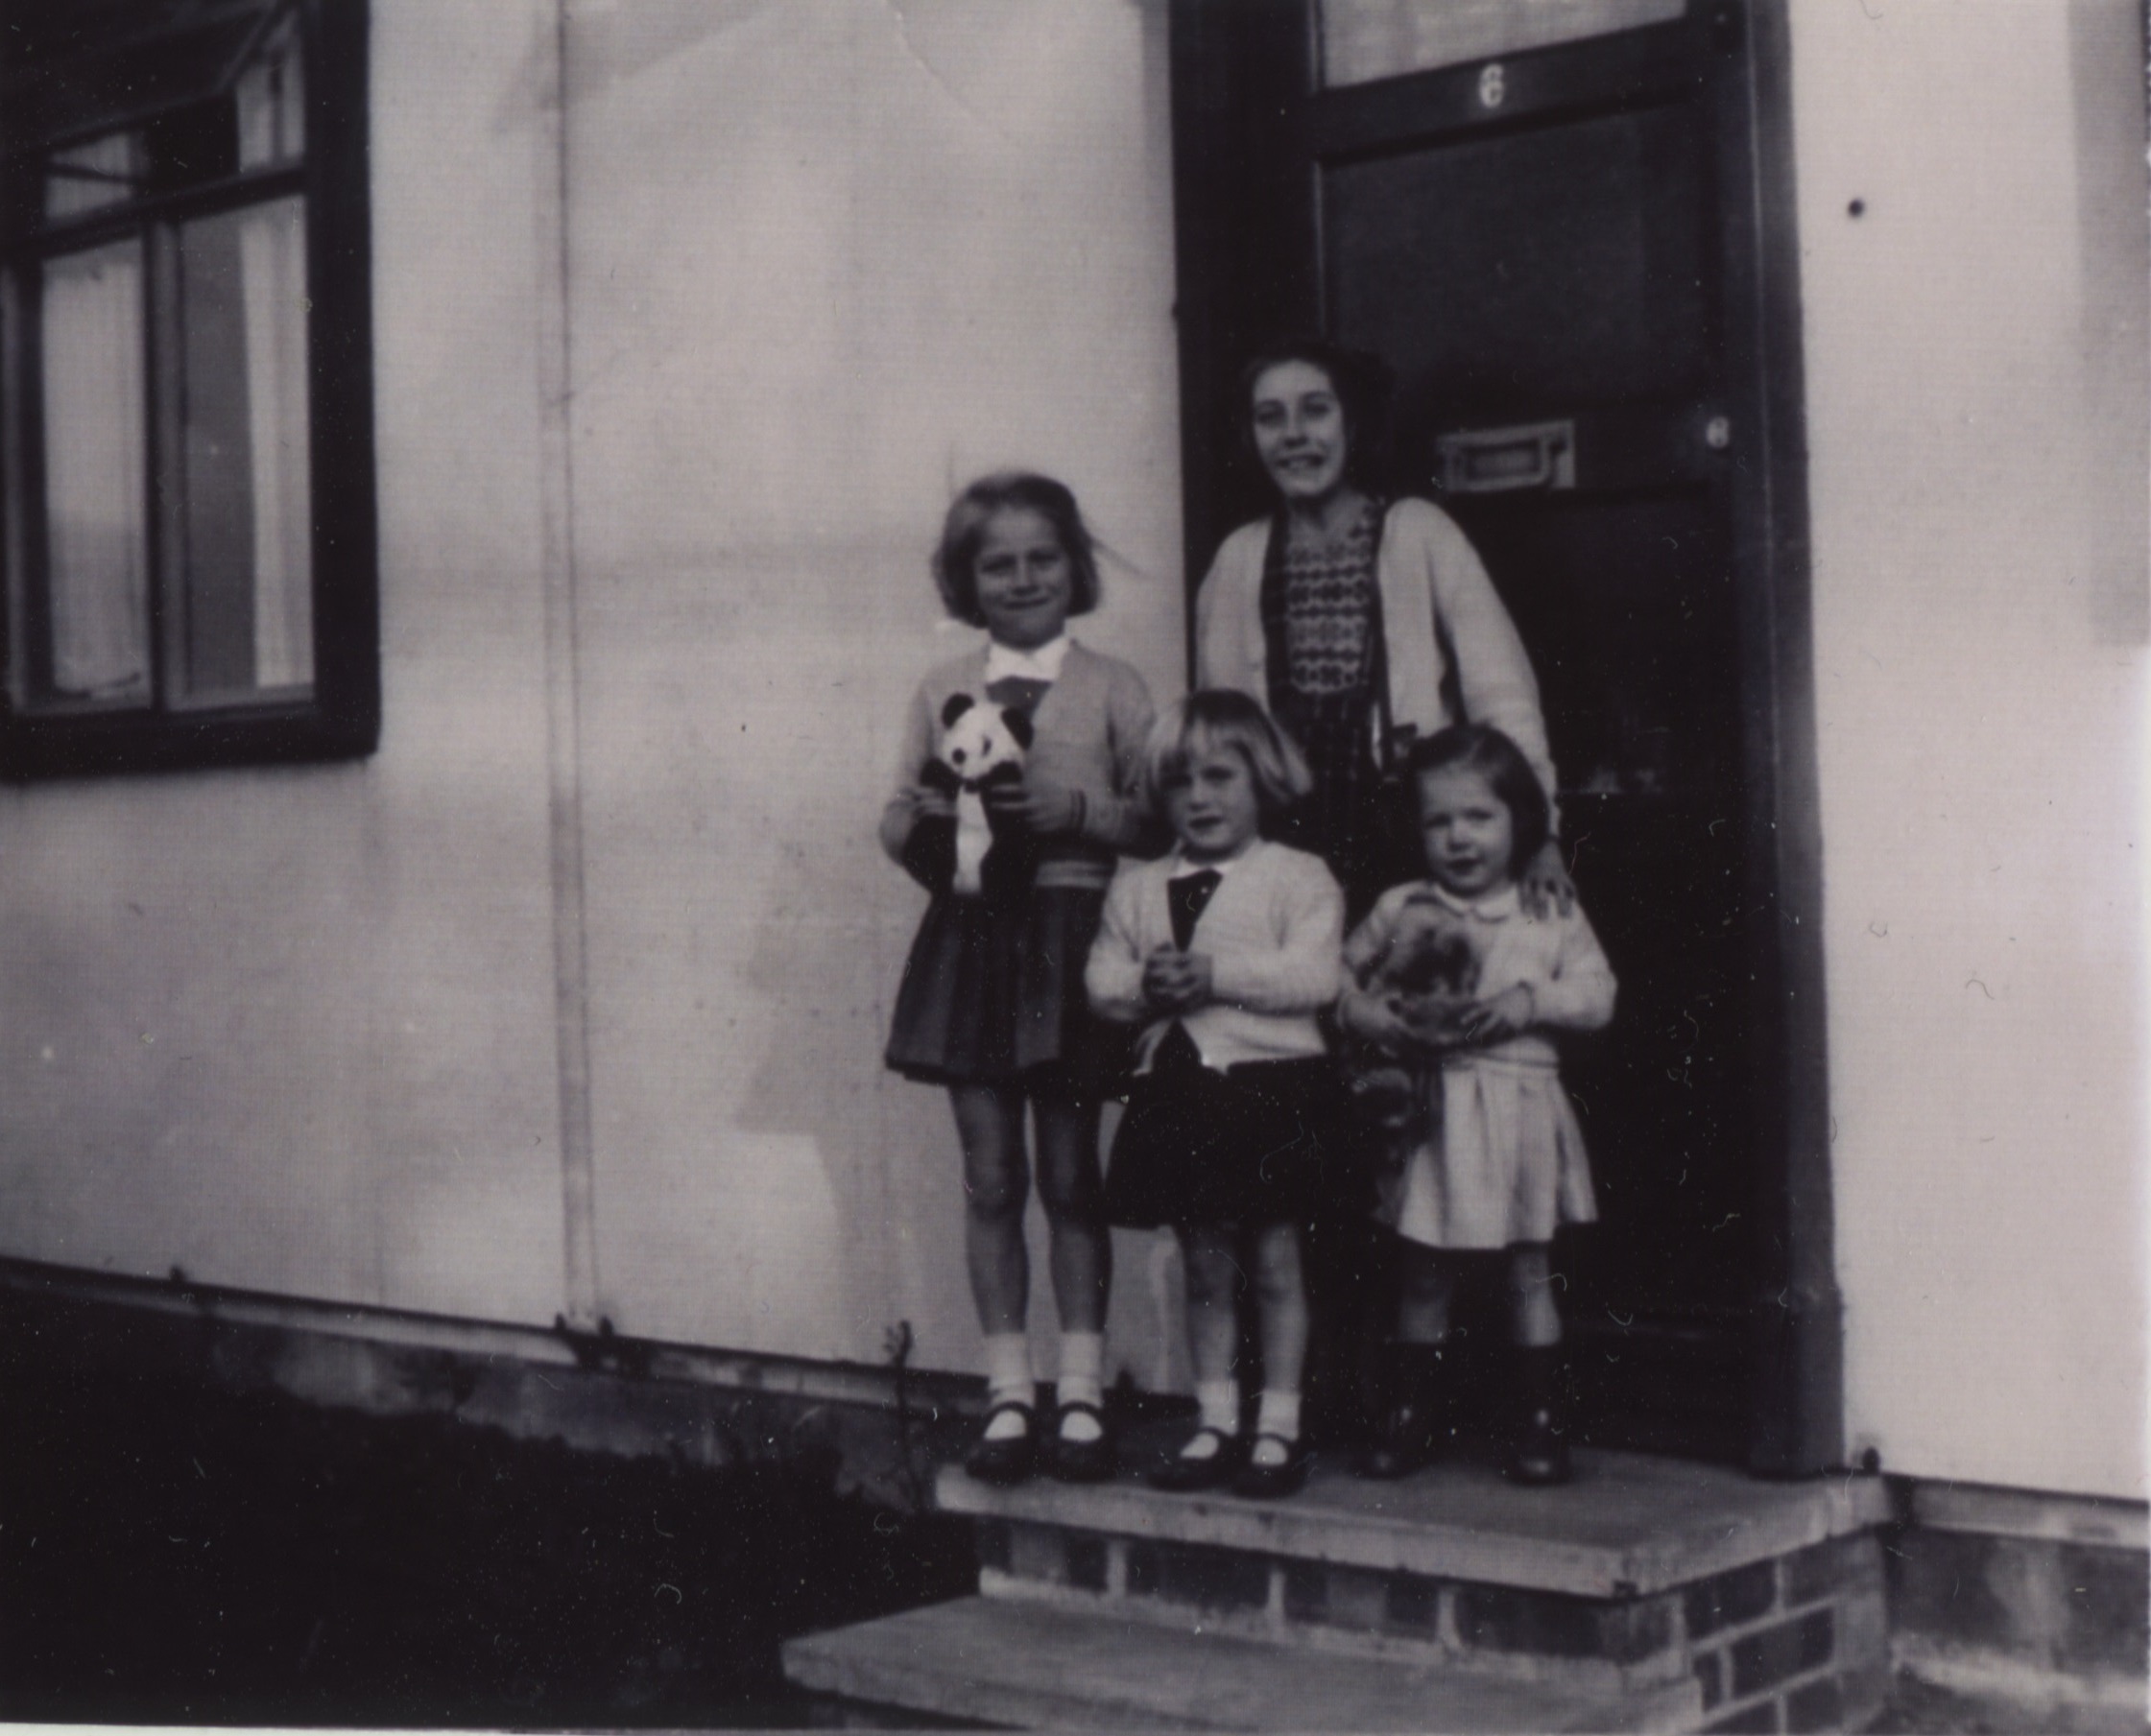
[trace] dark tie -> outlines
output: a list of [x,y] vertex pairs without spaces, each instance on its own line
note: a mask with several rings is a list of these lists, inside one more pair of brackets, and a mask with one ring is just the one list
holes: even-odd
[[[1221,881],[1219,872],[1206,869],[1170,879],[1167,884],[1168,909],[1174,943],[1182,951],[1188,949],[1199,917]],[[1200,1054],[1182,1023],[1177,1017],[1163,1035],[1151,1060],[1154,1070],[1170,1071],[1202,1066]]]
[[1053,683],[1025,677],[1009,676],[990,683],[987,689],[988,698],[994,704],[1018,710],[1032,716]]
[[1168,907],[1174,945],[1183,952],[1189,948],[1198,919],[1223,878],[1217,870],[1204,869],[1170,879],[1167,885]]

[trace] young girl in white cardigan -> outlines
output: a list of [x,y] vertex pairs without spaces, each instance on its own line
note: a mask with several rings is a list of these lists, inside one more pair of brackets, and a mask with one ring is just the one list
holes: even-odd
[[[1086,974],[1092,1006],[1108,1018],[1143,1025],[1127,1113],[1115,1140],[1106,1194],[1110,1221],[1131,1228],[1171,1225],[1182,1240],[1201,1427],[1151,1481],[1162,1488],[1191,1490],[1226,1484],[1254,1499],[1293,1494],[1309,1467],[1298,1412],[1308,1328],[1300,1231],[1335,1185],[1324,1171],[1343,1157],[1341,1092],[1315,1015],[1335,1001],[1341,986],[1342,892],[1320,858],[1265,840],[1262,829],[1308,789],[1306,766],[1255,700],[1234,691],[1195,692],[1166,714],[1151,737],[1147,769],[1177,843],[1168,858],[1123,868],[1113,884]],[[1264,1380],[1252,1443],[1245,1439],[1234,1362],[1239,1340],[1236,1307],[1245,1240],[1251,1238]]]

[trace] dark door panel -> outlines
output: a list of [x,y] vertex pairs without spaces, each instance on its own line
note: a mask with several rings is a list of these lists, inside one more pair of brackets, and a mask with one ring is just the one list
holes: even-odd
[[1701,154],[1695,118],[1685,104],[1447,142],[1321,167],[1321,241],[1327,317],[1331,329],[1386,356],[1408,392],[1463,421],[1695,392],[1710,378]]
[[[1679,16],[1587,40],[1322,90],[1315,0],[1175,0],[1175,110],[1191,574],[1263,496],[1229,436],[1232,381],[1252,343],[1309,325],[1381,353],[1397,369],[1393,487],[1439,499],[1471,536],[1532,653],[1562,785],[1563,833],[1584,900],[1622,984],[1613,1026],[1571,1045],[1564,1070],[1590,1143],[1602,1222],[1559,1240],[1588,1438],[1787,1467],[1813,1464],[1834,1439],[1834,1293],[1828,1284],[1827,1198],[1802,1142],[1814,1081],[1815,997],[1794,1009],[1784,989],[1795,946],[1780,880],[1797,842],[1775,819],[1788,774],[1783,675],[1799,671],[1804,617],[1787,629],[1797,509],[1765,439],[1798,423],[1764,396],[1772,344],[1784,355],[1789,303],[1762,268],[1754,114],[1757,20],[1783,55],[1774,0],[1703,0]],[[1663,18],[1665,8],[1616,8],[1606,16]]]

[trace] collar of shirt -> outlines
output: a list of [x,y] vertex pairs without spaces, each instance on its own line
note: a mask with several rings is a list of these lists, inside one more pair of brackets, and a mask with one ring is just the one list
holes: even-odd
[[1263,841],[1256,837],[1238,856],[1219,861],[1192,861],[1184,857],[1180,846],[1176,844],[1168,859],[1168,880],[1180,879],[1201,871],[1214,871],[1222,878],[1228,876],[1233,868],[1249,860],[1262,845]]
[[1064,661],[1073,641],[1064,632],[1046,645],[1028,652],[1005,646],[997,641],[989,641],[986,658],[985,678],[988,685],[1002,678],[1016,678],[1051,683],[1058,680]]
[[1521,907],[1518,886],[1513,881],[1476,899],[1466,899],[1457,896],[1431,879],[1428,884],[1436,898],[1451,911],[1490,922],[1503,920],[1518,914]]

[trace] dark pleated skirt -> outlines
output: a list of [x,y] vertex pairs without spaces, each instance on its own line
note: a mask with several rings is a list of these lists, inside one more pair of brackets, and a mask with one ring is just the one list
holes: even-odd
[[1040,1082],[1045,1075],[1068,1089],[1102,1093],[1111,1086],[1125,1058],[1124,1034],[1090,1011],[1084,984],[1085,967],[1101,920],[1105,892],[1079,888],[1040,888],[1020,899],[997,900],[943,893],[928,907],[906,962],[885,1056],[888,1066],[916,1081],[951,1085]]
[[1371,1194],[1362,1151],[1350,1127],[1342,1086],[1328,1056],[1300,1059],[1244,1063],[1222,1073],[1191,1062],[1166,1062],[1133,1081],[1127,1108],[1113,1144],[1106,1193],[1111,1223],[1127,1227],[1217,1224],[1261,1225],[1312,1220],[1365,1208]]

